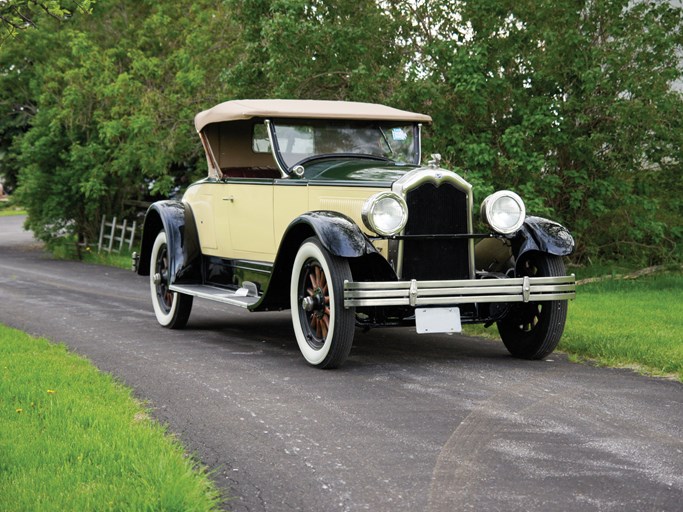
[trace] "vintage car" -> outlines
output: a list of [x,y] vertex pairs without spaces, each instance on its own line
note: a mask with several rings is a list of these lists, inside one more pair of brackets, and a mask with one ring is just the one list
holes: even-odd
[[254,312],[290,309],[296,340],[307,363],[320,368],[339,367],[349,355],[356,327],[414,326],[418,333],[456,333],[467,323],[497,324],[502,341],[513,356],[540,360],[554,350],[563,332],[569,300],[575,297],[575,276],[566,275],[562,257],[571,253],[575,242],[566,228],[552,221],[527,215],[521,197],[504,189],[485,198],[479,212],[486,228],[475,229],[472,186],[460,175],[440,167],[440,157],[434,154],[426,166],[421,164],[421,128],[431,117],[376,104],[304,100],[239,100],[222,103],[197,115],[194,122],[206,154],[209,176],[189,186],[181,200],[155,202],[146,214],[140,255],[133,256],[137,274],[148,276],[153,308],[161,326],[181,329],[188,321],[194,296],[244,308]]

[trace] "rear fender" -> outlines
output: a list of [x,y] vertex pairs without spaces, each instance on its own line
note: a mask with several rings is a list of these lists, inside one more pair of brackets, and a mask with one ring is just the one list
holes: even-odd
[[148,210],[145,217],[140,257],[137,271],[138,275],[150,275],[150,260],[152,248],[158,234],[162,229],[166,232],[169,257],[169,265],[171,276],[171,284],[189,284],[201,282],[201,252],[194,217],[190,206],[179,201],[166,200],[153,203]]

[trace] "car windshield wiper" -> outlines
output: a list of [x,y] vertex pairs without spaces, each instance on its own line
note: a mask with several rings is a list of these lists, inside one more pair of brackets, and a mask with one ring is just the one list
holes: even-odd
[[382,127],[381,126],[377,126],[389,150],[390,155],[394,156],[394,152],[393,149],[390,144],[388,139]]

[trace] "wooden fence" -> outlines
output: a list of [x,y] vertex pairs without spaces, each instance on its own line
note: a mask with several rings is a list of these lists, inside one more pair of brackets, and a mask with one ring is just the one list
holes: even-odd
[[131,251],[135,236],[137,224],[134,220],[130,226],[125,218],[121,224],[117,224],[117,219],[115,216],[111,221],[107,221],[103,214],[102,218],[98,246],[98,252],[105,251],[109,253],[114,252],[121,252],[125,242]]

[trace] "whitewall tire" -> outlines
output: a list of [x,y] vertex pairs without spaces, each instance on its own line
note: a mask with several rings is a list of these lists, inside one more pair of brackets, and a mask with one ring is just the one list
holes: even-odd
[[352,279],[348,261],[330,254],[317,239],[312,237],[305,240],[299,249],[293,265],[290,287],[290,296],[293,326],[300,351],[308,363],[319,368],[335,368],[341,365],[347,358],[352,346],[355,327],[355,308],[343,308],[343,281]]
[[153,307],[158,323],[164,327],[175,329],[183,328],[188,321],[192,306],[193,297],[169,291],[170,277],[169,257],[166,232],[161,230],[156,238],[151,252],[149,281]]

